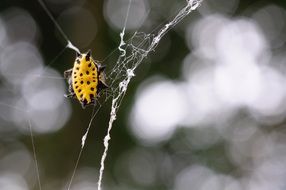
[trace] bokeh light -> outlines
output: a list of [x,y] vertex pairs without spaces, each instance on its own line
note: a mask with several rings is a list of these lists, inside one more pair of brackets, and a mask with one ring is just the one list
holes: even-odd
[[[116,28],[117,29],[121,29],[124,25],[125,21],[126,13],[128,9],[129,0],[109,0],[105,1],[105,7],[104,11],[106,19],[111,26]],[[129,16],[126,24],[126,28],[129,29],[136,29],[140,27],[143,23],[146,18],[148,13],[149,7],[148,1],[144,0],[134,0],[130,9]]]
[[152,85],[148,86],[148,84],[142,84],[145,86],[144,90],[138,92],[138,101],[136,101],[135,105],[133,112],[130,117],[132,131],[134,131],[134,134],[146,142],[146,143],[154,141],[155,142],[159,142],[168,139],[173,133],[175,128],[184,117],[184,115],[186,108],[183,101],[184,97],[184,93],[181,93],[182,89],[175,83],[170,82],[162,80],[156,81],[156,79],[150,79],[149,84],[152,80]]

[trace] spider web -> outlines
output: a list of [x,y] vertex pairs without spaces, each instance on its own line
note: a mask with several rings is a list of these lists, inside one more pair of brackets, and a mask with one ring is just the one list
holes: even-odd
[[[112,85],[118,85],[115,89],[112,94],[112,102],[110,116],[107,133],[104,139],[104,151],[102,156],[101,161],[100,173],[98,183],[98,190],[101,190],[102,178],[103,176],[105,160],[107,156],[109,146],[109,142],[111,138],[110,133],[112,128],[122,101],[126,93],[129,84],[131,80],[135,75],[135,71],[136,69],[148,55],[152,51],[154,51],[156,47],[164,35],[184,18],[191,12],[196,9],[200,6],[203,0],[190,0],[185,7],[181,9],[179,13],[169,22],[162,27],[157,34],[148,34],[137,32],[136,31],[129,42],[124,42],[123,39],[125,29],[125,25],[120,35],[121,39],[121,42],[118,48],[121,52],[121,54],[118,59],[111,73],[108,74],[108,78],[110,78],[113,80]],[[128,6],[130,7],[131,0]],[[122,46],[126,46],[123,49]]]
[[[155,50],[160,41],[168,32],[170,30],[190,13],[201,5],[203,0],[187,0],[185,6],[166,24],[159,28],[157,33],[151,33],[147,34],[142,32],[135,32],[129,40],[125,40],[125,35],[126,25],[129,15],[130,8],[133,0],[129,0],[129,2],[124,25],[120,34],[120,42],[118,47],[119,55],[114,65],[107,65],[112,68],[106,72],[106,77],[110,88],[103,101],[103,104],[111,99],[111,106],[107,132],[104,138],[104,150],[101,158],[98,183],[98,190],[101,190],[102,186],[102,182],[105,165],[105,161],[108,153],[109,146],[109,142],[111,139],[110,133],[117,116],[117,113],[125,96],[130,82],[135,75],[136,69],[148,55],[151,52]],[[85,143],[94,119],[102,105],[101,103],[96,106],[94,106],[87,129],[81,140],[81,148],[71,177],[67,187],[68,190],[71,188],[74,177],[84,148],[86,143]],[[41,5],[53,22],[67,43],[66,47],[80,53],[80,50],[75,46],[72,43],[57,22],[42,0],[38,0]],[[30,121],[28,121],[29,127],[34,156],[36,170],[39,189],[42,189],[39,172],[38,163],[35,146],[34,138]]]

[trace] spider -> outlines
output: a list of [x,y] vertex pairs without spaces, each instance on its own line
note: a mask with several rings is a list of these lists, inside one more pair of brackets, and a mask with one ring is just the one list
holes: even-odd
[[95,105],[97,97],[99,97],[99,92],[109,87],[106,84],[105,74],[104,72],[105,66],[100,65],[95,62],[91,55],[90,49],[87,53],[76,53],[76,57],[75,62],[73,68],[69,69],[64,72],[64,78],[67,79],[69,86],[69,94],[65,94],[65,97],[77,99],[81,104],[83,109],[89,105]]

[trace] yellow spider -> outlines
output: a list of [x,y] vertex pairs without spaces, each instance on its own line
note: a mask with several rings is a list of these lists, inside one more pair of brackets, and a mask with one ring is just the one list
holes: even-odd
[[69,88],[69,94],[65,95],[65,97],[69,97],[76,98],[81,104],[84,109],[88,105],[92,105],[96,103],[96,99],[101,90],[105,89],[108,87],[105,80],[105,76],[104,72],[105,66],[100,65],[95,62],[91,55],[90,49],[87,53],[77,53],[75,61],[73,68],[65,71],[64,74],[64,78],[68,80]]

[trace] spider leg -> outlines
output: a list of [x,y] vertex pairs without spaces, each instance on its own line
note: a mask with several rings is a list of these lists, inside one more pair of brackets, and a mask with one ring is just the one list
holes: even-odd
[[69,87],[69,91],[70,93],[74,93],[73,87],[72,84],[72,79],[70,77],[68,80]]
[[80,101],[82,108],[85,109],[86,107],[91,105],[96,106],[98,101],[96,100],[98,99],[92,98],[90,102],[88,104],[86,99],[82,100],[84,101]]
[[64,94],[64,97],[69,98],[76,98],[75,93],[72,93],[68,94]]
[[87,105],[87,100],[85,99],[81,101],[80,101],[82,108],[85,109],[88,104]]
[[92,105],[96,106],[97,104],[97,100],[93,98],[91,101],[90,105]]
[[107,87],[108,89],[108,85],[106,83],[106,77],[104,72],[103,72],[105,68],[105,66],[100,66],[99,69],[99,76],[97,89],[98,93],[102,90],[106,89]]
[[98,93],[103,90],[108,88],[108,87],[103,81],[99,80],[99,82],[97,86],[97,89]]
[[106,66],[107,65],[99,65],[98,72],[99,70],[99,73],[103,72],[105,70]]
[[67,98],[76,98],[76,94],[74,92],[72,85],[72,79],[69,75],[68,77],[68,81],[69,87],[68,92],[69,90],[69,94],[68,94],[63,95]]
[[64,77],[65,79],[69,79],[71,77],[72,71],[74,69],[69,69],[65,71],[64,72]]

